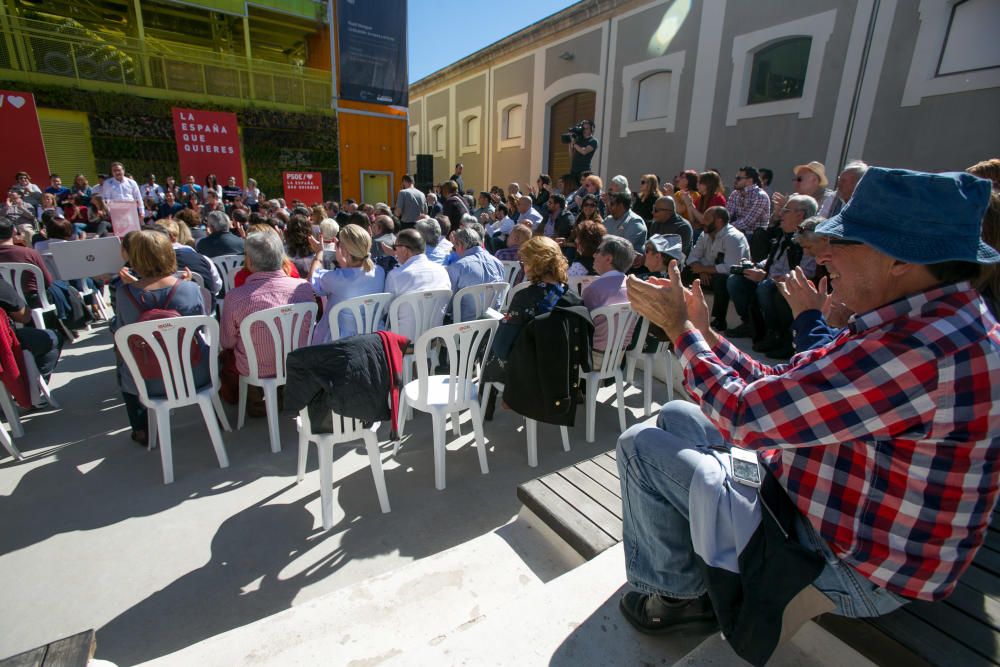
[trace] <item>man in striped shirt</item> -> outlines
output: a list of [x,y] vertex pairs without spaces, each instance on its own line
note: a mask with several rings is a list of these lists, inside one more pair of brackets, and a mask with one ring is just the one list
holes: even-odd
[[689,492],[696,467],[713,451],[731,445],[755,452],[764,472],[778,482],[797,513],[794,540],[823,556],[824,567],[812,585],[827,596],[836,614],[861,617],[885,614],[910,600],[937,600],[950,594],[985,538],[1000,480],[1000,327],[969,282],[983,264],[1000,262],[1000,254],[980,240],[980,225],[990,197],[990,182],[962,173],[932,174],[870,167],[848,205],[815,229],[826,241],[816,260],[827,267],[838,299],[857,313],[834,341],[795,355],[787,365],[768,367],[753,360],[710,329],[699,284],[686,292],[673,266],[670,280],[655,284],[629,280],[629,298],[636,310],[665,329],[685,369],[685,387],[698,406],[676,401],[660,411],[659,428],[635,426],[619,438],[618,457],[625,510],[624,537],[629,581],[638,589],[623,596],[622,609],[629,621],[647,633],[713,618],[703,573],[697,566],[692,535],[716,518],[697,513]]

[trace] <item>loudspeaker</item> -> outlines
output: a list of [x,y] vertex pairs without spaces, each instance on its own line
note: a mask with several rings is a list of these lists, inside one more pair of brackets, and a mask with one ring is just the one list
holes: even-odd
[[429,154],[416,154],[416,160],[417,170],[415,176],[415,183],[418,188],[425,191],[432,187],[434,183],[433,168],[433,156]]

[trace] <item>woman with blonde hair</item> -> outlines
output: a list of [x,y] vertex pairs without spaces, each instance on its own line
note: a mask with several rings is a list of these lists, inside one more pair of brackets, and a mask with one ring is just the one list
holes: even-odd
[[647,223],[652,220],[654,204],[660,196],[660,189],[658,177],[654,174],[646,174],[641,177],[639,191],[637,192],[631,209]]
[[[315,254],[310,269],[310,282],[316,294],[326,299],[323,317],[314,331],[312,344],[330,343],[329,313],[337,304],[351,298],[384,292],[385,273],[381,266],[375,265],[371,258],[372,239],[368,231],[358,225],[349,224],[341,228],[336,245],[336,259],[338,268],[331,270],[322,270],[324,252],[322,244],[311,239]],[[358,332],[358,324],[351,313],[344,311],[337,320],[341,337],[353,336]]]

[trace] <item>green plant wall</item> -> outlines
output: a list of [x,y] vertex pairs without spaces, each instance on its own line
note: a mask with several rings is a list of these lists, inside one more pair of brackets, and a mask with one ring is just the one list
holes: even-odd
[[338,145],[336,119],[331,115],[290,112],[256,108],[245,108],[152,99],[129,95],[92,92],[66,87],[35,86],[22,82],[0,81],[0,88],[34,93],[37,107],[82,111],[88,113],[93,149],[98,171],[107,172],[111,162],[122,161],[139,182],[145,173],[155,173],[161,183],[170,174],[181,180],[173,131],[172,110],[174,106],[236,113],[242,134],[242,150],[248,177],[256,179],[261,190],[269,197],[282,196],[282,171],[317,171],[322,172],[324,199],[339,199]]

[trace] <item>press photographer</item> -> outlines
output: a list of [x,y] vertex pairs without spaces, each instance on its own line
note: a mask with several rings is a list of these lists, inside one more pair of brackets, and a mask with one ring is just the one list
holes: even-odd
[[598,142],[593,136],[594,124],[589,120],[583,120],[565,133],[561,135],[561,140],[569,145],[571,160],[571,174],[576,183],[579,183],[583,172],[590,171],[592,159],[598,147]]

